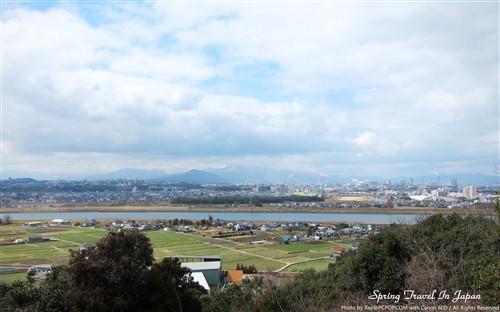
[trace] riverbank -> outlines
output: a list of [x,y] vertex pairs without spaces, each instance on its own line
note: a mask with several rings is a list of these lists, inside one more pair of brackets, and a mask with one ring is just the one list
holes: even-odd
[[492,214],[491,210],[485,209],[455,209],[424,207],[409,207],[381,208],[336,208],[314,207],[284,207],[266,206],[258,207],[243,205],[236,206],[226,205],[198,205],[194,206],[182,205],[173,205],[161,203],[134,205],[120,205],[104,204],[82,203],[28,203],[20,203],[18,204],[12,204],[8,207],[0,209],[2,214],[15,213],[64,212],[221,212],[225,213],[236,212],[276,213],[308,213],[369,214],[420,214],[424,215],[441,214],[450,214],[454,213],[465,214],[483,215]]

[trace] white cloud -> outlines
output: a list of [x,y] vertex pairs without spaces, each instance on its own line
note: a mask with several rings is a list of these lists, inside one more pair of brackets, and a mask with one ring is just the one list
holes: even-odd
[[[7,152],[3,163],[14,168],[21,165],[14,158],[47,160],[69,164],[75,161],[75,168],[97,168],[75,160],[80,155],[94,155],[92,160],[103,159],[112,167],[114,163],[140,165],[140,159],[147,158],[150,166],[207,166],[243,162],[268,163],[299,170],[305,167],[323,172],[341,170],[342,166],[360,166],[367,171],[392,165],[394,169],[411,168],[417,161],[433,163],[434,168],[456,161],[471,170],[483,168],[498,157],[498,22],[498,3],[293,3],[284,8],[282,3],[158,3],[91,4],[57,7],[43,11],[26,8],[5,9],[3,24],[3,135]],[[485,159],[480,166],[476,159]]]
[[364,132],[360,134],[353,140],[355,144],[361,147],[369,147],[375,144],[377,139],[376,133],[369,131],[364,131]]

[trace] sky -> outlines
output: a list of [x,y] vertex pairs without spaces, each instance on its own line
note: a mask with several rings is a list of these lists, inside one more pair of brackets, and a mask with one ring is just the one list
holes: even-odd
[[105,173],[125,168],[156,169],[172,172],[243,165],[285,169],[328,176],[364,175],[386,177],[408,175],[479,173],[494,175],[499,165],[499,2],[337,1],[239,1],[159,2],[112,1],[46,1],[42,2],[2,1],[1,23],[2,127],[1,155],[2,171],[19,170],[80,174]]

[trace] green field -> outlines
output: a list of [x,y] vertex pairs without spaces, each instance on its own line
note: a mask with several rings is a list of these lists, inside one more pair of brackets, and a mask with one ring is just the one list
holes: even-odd
[[334,262],[335,261],[324,259],[320,259],[322,260],[317,260],[305,263],[301,263],[293,265],[289,267],[288,267],[287,271],[301,271],[306,269],[310,269],[312,268],[318,271],[325,270],[327,269],[329,264]]
[[[165,256],[222,256],[222,265],[225,270],[236,268],[237,264],[253,265],[260,271],[276,270],[292,263],[285,271],[298,271],[310,268],[318,270],[324,270],[332,260],[323,258],[333,255],[336,243],[319,241],[307,241],[293,242],[289,244],[279,244],[275,242],[268,242],[264,244],[255,245],[237,242],[230,239],[218,239],[207,237],[194,233],[183,233],[172,231],[152,231],[144,233],[150,238],[153,246],[155,258],[159,261]],[[69,249],[77,250],[81,244],[88,242],[95,243],[102,237],[106,235],[107,231],[102,229],[86,228],[69,226],[54,228],[33,228],[25,227],[19,224],[15,224],[0,227],[0,239],[26,239],[27,236],[38,235],[50,238],[50,241],[38,243],[0,246],[0,266],[13,267],[24,267],[41,264],[67,263],[69,259]],[[26,277],[24,274],[7,274],[1,276],[1,280],[9,280]],[[346,248],[346,244],[340,244]]]

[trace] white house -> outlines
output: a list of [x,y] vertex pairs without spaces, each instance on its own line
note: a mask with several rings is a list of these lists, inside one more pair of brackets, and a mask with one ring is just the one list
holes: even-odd
[[45,278],[48,273],[52,272],[52,266],[50,265],[39,265],[37,266],[29,267],[28,272],[32,272],[35,279],[38,279]]
[[50,225],[52,226],[56,226],[71,225],[70,221],[69,220],[61,219],[54,219],[52,220]]

